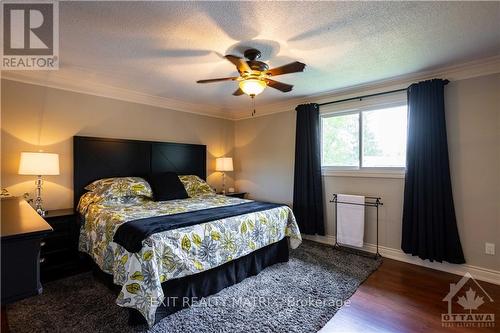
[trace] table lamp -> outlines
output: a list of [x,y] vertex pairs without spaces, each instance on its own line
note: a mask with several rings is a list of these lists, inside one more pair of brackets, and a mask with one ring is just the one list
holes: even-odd
[[217,158],[216,161],[216,171],[222,172],[223,181],[222,188],[222,194],[226,195],[225,186],[225,172],[229,171],[233,171],[233,161],[231,157],[223,157],[221,158]]
[[36,183],[36,191],[35,208],[38,214],[44,216],[46,212],[43,207],[41,195],[43,182],[42,176],[47,175],[59,175],[59,155],[54,153],[36,152],[21,152],[20,164],[18,174],[23,175],[37,175]]

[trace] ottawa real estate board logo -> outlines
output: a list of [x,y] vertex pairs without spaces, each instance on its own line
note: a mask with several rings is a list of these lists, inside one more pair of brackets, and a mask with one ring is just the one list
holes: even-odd
[[480,307],[488,303],[494,303],[494,301],[478,282],[473,278],[471,274],[467,272],[458,283],[451,283],[449,293],[443,298],[443,302],[448,302],[448,312],[441,315],[443,327],[460,327],[489,328],[495,327],[495,314],[482,311]]
[[58,2],[54,1],[2,1],[1,9],[2,27],[2,55],[1,70],[57,70],[59,67],[59,13]]

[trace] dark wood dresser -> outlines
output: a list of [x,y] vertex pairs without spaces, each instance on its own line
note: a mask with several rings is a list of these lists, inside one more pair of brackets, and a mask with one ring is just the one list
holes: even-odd
[[25,201],[20,198],[1,198],[1,294],[2,316],[2,325],[4,329],[5,309],[5,305],[28,297],[40,294],[42,291],[42,286],[40,282],[40,246],[42,239],[48,235],[52,230],[51,226]]

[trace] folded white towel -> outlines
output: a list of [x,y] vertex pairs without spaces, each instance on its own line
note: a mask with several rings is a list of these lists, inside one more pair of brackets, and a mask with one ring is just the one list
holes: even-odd
[[[365,207],[361,205],[354,205],[337,203],[337,242],[340,244],[349,245],[359,247],[363,246],[364,233]],[[365,196],[338,194],[336,199],[340,202],[346,202],[360,204],[365,204]]]

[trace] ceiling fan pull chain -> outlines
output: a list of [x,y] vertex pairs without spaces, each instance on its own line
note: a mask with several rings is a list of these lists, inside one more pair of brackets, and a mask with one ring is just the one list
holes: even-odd
[[251,95],[252,102],[253,108],[252,117],[256,114],[255,105],[255,95]]

